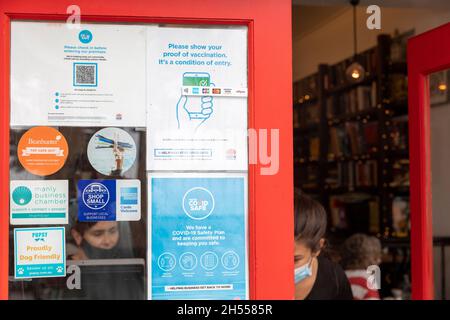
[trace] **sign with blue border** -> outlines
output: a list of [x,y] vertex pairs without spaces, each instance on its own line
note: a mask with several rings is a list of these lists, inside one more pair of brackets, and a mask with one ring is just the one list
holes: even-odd
[[141,214],[140,185],[140,180],[134,179],[123,179],[121,180],[79,180],[77,193],[78,205],[78,220],[84,222],[107,221],[136,221],[140,220]]
[[246,222],[247,206],[246,175],[210,175],[206,177],[201,176],[177,174],[179,175],[149,175],[150,211],[151,216],[149,230],[151,236],[149,240],[149,260],[151,264],[149,272],[150,281],[149,292],[150,299],[248,299]]
[[48,228],[18,228],[14,229],[14,274],[16,279],[29,278],[65,277],[66,273],[65,238],[65,227],[50,227]]

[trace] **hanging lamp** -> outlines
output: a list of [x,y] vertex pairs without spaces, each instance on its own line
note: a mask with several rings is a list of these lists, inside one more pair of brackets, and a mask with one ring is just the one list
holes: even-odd
[[353,62],[347,67],[346,72],[346,77],[349,82],[359,82],[363,80],[365,76],[365,70],[363,66],[357,61],[357,43],[356,20],[356,8],[359,3],[359,0],[350,0],[350,3],[353,7],[353,39],[354,49]]

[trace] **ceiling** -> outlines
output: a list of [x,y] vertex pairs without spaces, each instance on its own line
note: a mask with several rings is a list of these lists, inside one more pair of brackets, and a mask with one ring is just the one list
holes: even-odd
[[[350,0],[292,0],[293,6],[292,11],[293,17],[292,22],[294,38],[302,37],[309,33],[314,31],[326,24],[343,13],[347,10],[351,10]],[[381,7],[402,8],[416,8],[439,9],[450,9],[450,0],[361,0],[359,6],[362,7],[366,7],[369,5],[376,4]]]
[[[360,5],[365,6],[374,5],[378,5],[381,7],[406,7],[410,8],[412,7],[435,8],[450,8],[450,0],[360,0]],[[330,6],[349,6],[349,0],[293,0],[293,5]]]
[[343,6],[339,7],[331,6],[294,6],[292,10],[293,18],[292,22],[293,30],[293,37],[301,37],[323,26],[324,24],[328,23],[336,17],[344,12],[350,8],[348,8]]

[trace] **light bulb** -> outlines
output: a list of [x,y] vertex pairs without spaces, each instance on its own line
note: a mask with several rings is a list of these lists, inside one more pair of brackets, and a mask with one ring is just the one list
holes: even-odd
[[441,91],[445,91],[447,90],[447,86],[446,83],[441,83],[438,85],[438,89]]
[[361,64],[357,63],[359,62],[354,62],[350,65],[349,65],[346,71],[346,75],[348,80],[351,82],[358,82],[363,80],[365,76],[365,71]]

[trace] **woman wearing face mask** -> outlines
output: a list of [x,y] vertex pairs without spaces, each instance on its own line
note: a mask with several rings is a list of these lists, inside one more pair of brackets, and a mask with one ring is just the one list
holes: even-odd
[[294,258],[295,268],[295,299],[302,300],[350,300],[353,298],[351,288],[348,280],[342,268],[332,262],[321,254],[325,241],[324,237],[326,232],[327,218],[325,210],[319,203],[305,195],[296,191],[295,195],[294,210],[295,240]]

